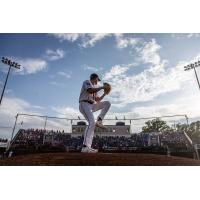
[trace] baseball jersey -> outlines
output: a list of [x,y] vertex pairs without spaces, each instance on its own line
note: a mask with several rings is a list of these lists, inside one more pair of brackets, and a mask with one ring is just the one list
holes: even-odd
[[95,99],[96,93],[92,94],[90,94],[87,90],[91,88],[95,88],[94,85],[93,86],[90,80],[85,80],[83,83],[80,94],[79,98],[79,102],[84,100],[95,101]]

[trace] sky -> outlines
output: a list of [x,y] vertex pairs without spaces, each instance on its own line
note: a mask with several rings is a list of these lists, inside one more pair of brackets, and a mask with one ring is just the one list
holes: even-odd
[[[90,74],[95,72],[102,78],[102,82],[109,82],[112,86],[112,92],[104,99],[110,101],[112,105],[107,117],[145,117],[182,114],[187,114],[191,121],[200,119],[199,104],[200,95],[198,86],[195,77],[194,71],[184,71],[184,66],[200,59],[200,34],[187,33],[183,34],[167,33],[169,34],[127,33],[55,33],[51,34],[0,34],[0,55],[11,59],[18,62],[21,66],[20,70],[13,68],[10,76],[8,82],[2,104],[0,107],[0,126],[4,126],[13,127],[16,113],[26,113],[70,118],[80,116],[78,99],[83,81],[89,79]],[[0,62],[0,92],[2,92],[3,84],[5,80],[8,67]],[[199,75],[199,70],[197,67],[197,72]]]

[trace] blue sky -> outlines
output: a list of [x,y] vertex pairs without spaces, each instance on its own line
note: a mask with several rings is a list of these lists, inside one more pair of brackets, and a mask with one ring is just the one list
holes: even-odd
[[[184,65],[199,59],[200,55],[200,34],[110,34],[106,33],[92,34],[0,34],[0,57],[5,56],[17,61],[22,65],[20,70],[13,69],[7,85],[5,96],[0,111],[2,124],[13,125],[13,116],[17,113],[35,113],[47,115],[72,117],[79,115],[78,106],[78,99],[81,86],[83,81],[87,79],[91,73],[95,72],[99,74],[103,80],[111,83],[113,88],[111,94],[105,98],[111,101],[112,105],[111,109],[108,115],[145,117],[146,116],[154,116],[180,114],[187,114],[191,118],[199,119],[200,115],[198,110],[199,92],[193,72],[186,72],[182,69]],[[0,90],[5,80],[7,67],[0,63]]]

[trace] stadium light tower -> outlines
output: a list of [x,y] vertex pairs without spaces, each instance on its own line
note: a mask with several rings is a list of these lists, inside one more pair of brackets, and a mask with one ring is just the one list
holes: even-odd
[[8,59],[9,58],[2,57],[2,60],[1,60],[3,64],[9,65],[9,69],[6,77],[6,81],[5,81],[3,89],[0,100],[0,105],[1,105],[3,97],[7,82],[10,72],[12,66],[13,67],[19,69],[20,69],[20,65],[19,64]]
[[199,61],[197,62],[196,62],[189,64],[186,66],[184,66],[184,70],[187,71],[192,70],[190,69],[194,69],[195,74],[196,78],[199,88],[200,90],[200,85],[198,77],[196,70],[197,69],[195,68],[200,66],[200,61]]

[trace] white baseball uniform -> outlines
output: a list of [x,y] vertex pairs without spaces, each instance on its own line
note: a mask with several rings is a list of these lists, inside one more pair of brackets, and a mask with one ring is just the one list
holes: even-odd
[[95,126],[95,121],[93,113],[99,110],[101,110],[101,111],[98,117],[99,117],[103,120],[111,105],[109,101],[105,101],[95,102],[95,97],[96,93],[92,94],[90,94],[87,90],[90,88],[94,88],[90,80],[85,80],[87,81],[84,81],[82,86],[80,95],[79,100],[79,109],[80,111],[88,122],[88,126],[85,131],[83,145],[86,145],[87,147],[91,147],[93,139]]

